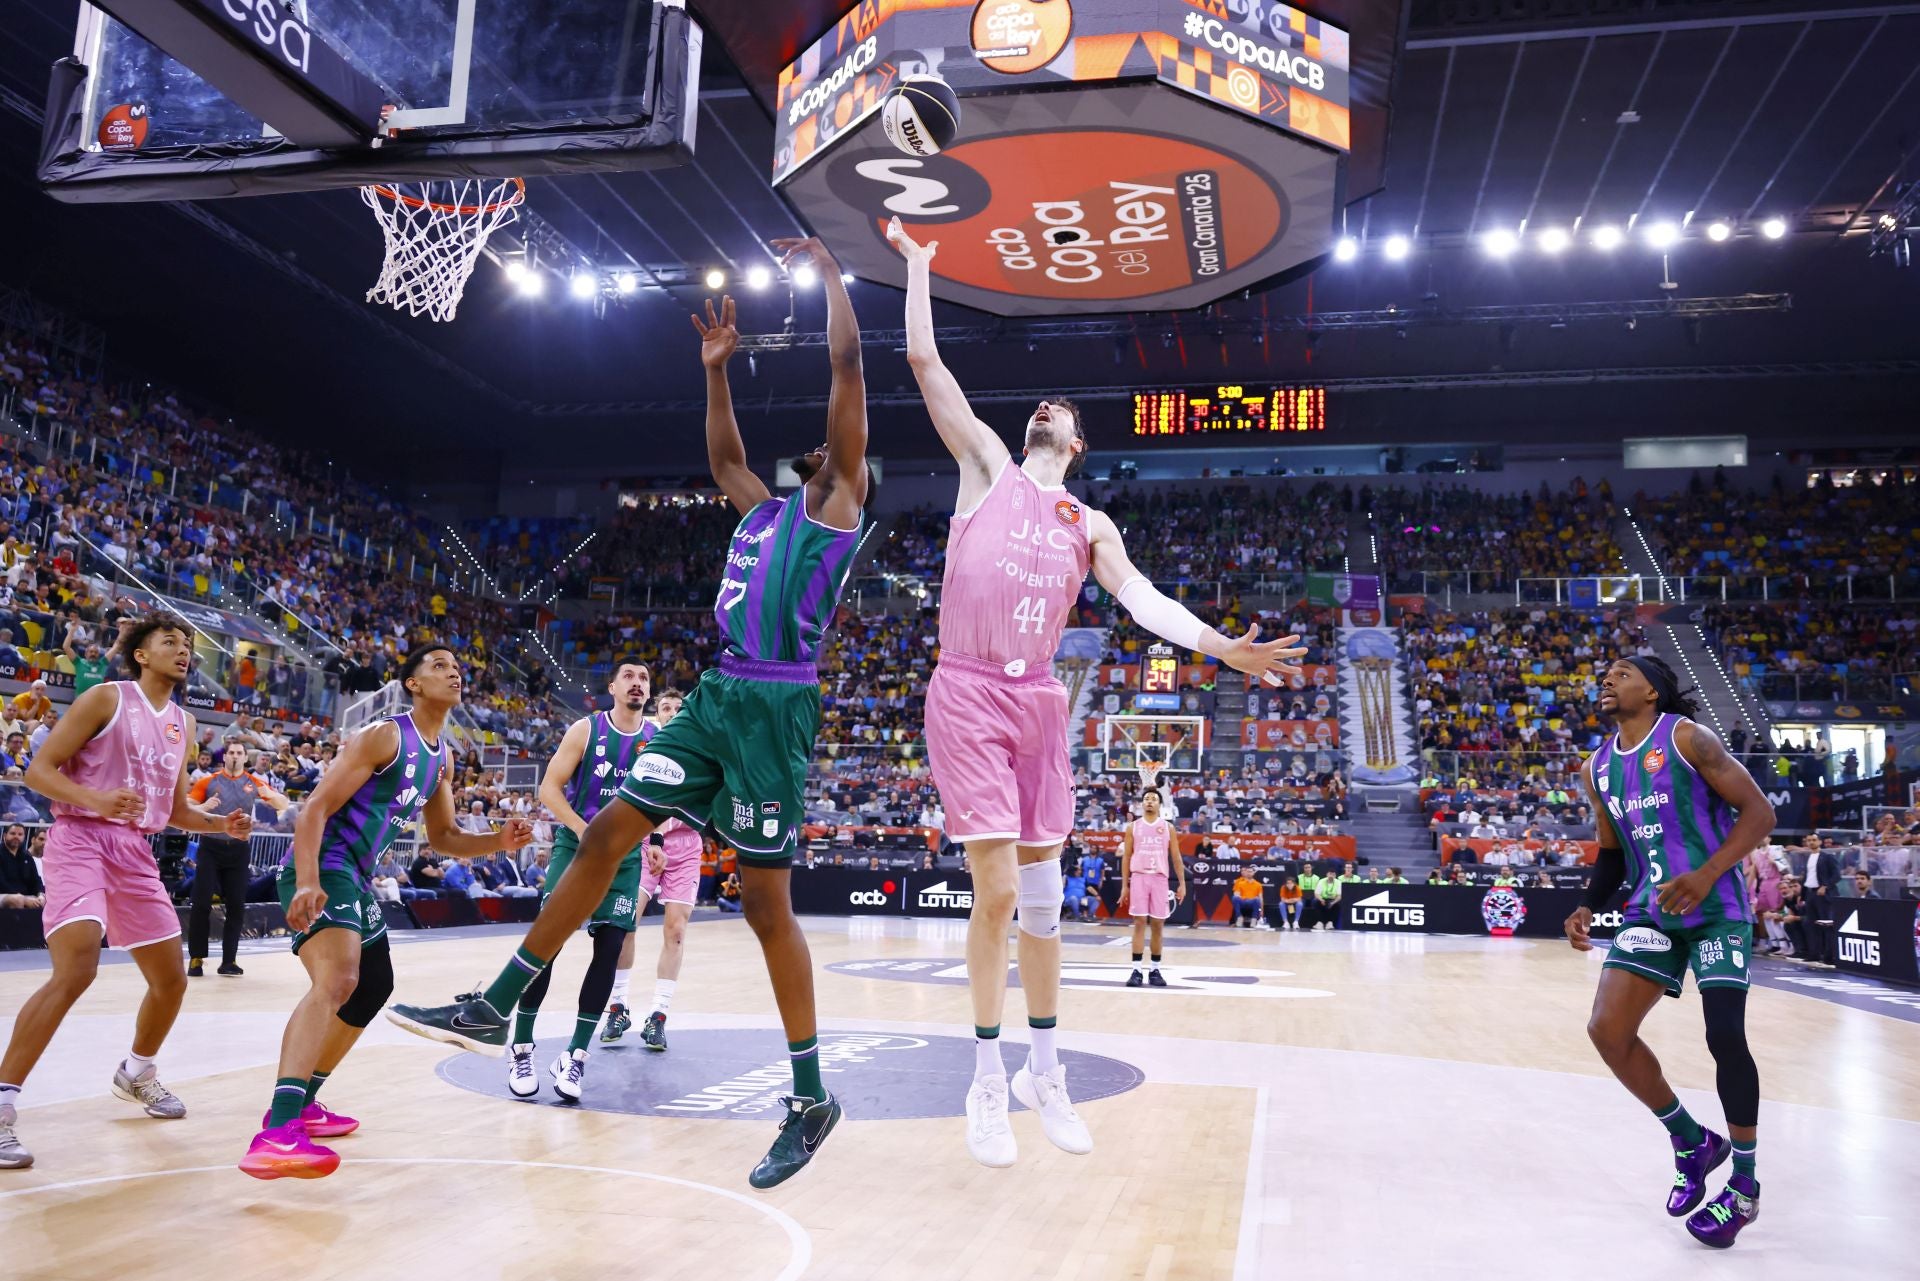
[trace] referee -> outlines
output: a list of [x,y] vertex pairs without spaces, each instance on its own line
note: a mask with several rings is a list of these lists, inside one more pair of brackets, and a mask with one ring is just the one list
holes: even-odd
[[[249,842],[223,836],[201,836],[193,885],[189,933],[189,977],[200,977],[208,949],[212,898],[217,887],[224,905],[223,960],[217,972],[224,976],[240,976],[244,971],[235,963],[243,925],[249,872]],[[270,787],[262,776],[246,771],[247,747],[239,741],[229,741],[224,748],[222,770],[199,780],[190,791],[191,800],[202,813],[217,818],[237,812],[253,815],[255,803],[264,801],[281,814],[291,804],[288,798]]]

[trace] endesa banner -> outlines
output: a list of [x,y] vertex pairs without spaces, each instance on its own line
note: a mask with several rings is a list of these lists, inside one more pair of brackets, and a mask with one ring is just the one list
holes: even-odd
[[1910,900],[1834,898],[1832,913],[1835,920],[1835,955],[1838,969],[1904,984],[1920,985],[1920,904]]
[[793,907],[799,913],[822,915],[866,915],[968,917],[972,908],[972,884],[970,875],[963,872],[893,872],[844,867],[818,866],[811,869],[795,867],[790,878]]
[[[1562,888],[1403,885],[1383,886],[1349,883],[1343,888],[1339,925],[1346,929],[1491,936],[1564,937],[1564,922],[1583,901],[1584,889]],[[1623,891],[1593,918],[1592,937],[1609,938],[1622,927]]]
[[1597,856],[1598,842],[1594,840],[1581,840],[1566,838],[1548,840],[1486,839],[1444,836],[1439,839],[1442,863],[1453,861],[1461,850],[1471,851],[1476,857],[1474,861],[1483,861],[1494,849],[1532,851],[1535,856],[1535,863],[1543,862],[1546,854],[1573,850],[1578,852],[1580,863],[1592,863]]

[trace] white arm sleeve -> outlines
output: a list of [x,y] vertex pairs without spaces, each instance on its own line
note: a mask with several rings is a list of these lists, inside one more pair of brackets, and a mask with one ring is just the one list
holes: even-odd
[[1208,629],[1200,620],[1183,606],[1159,592],[1143,577],[1136,576],[1123,584],[1116,597],[1135,622],[1148,631],[1187,651],[1199,650],[1201,638]]

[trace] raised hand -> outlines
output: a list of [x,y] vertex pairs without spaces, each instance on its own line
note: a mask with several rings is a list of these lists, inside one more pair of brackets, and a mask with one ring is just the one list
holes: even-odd
[[790,270],[793,266],[809,261],[822,273],[838,273],[837,262],[818,237],[783,237],[774,239],[769,243],[781,256],[781,270]]
[[705,301],[705,324],[697,314],[691,317],[692,324],[701,337],[701,358],[703,365],[710,369],[722,368],[737,348],[739,336],[735,323],[735,304],[730,295],[723,295],[718,315],[712,299]]
[[1306,647],[1297,645],[1299,635],[1289,635],[1265,642],[1259,642],[1260,628],[1256,622],[1242,637],[1232,639],[1218,657],[1233,668],[1262,679],[1271,685],[1281,685],[1283,678],[1300,675],[1302,670],[1297,661],[1308,652]]
[[500,832],[500,849],[508,851],[516,850],[527,844],[533,838],[533,827],[531,821],[522,815],[507,819]]
[[909,262],[922,261],[930,261],[934,256],[938,246],[938,241],[929,241],[924,247],[912,239],[903,228],[899,218],[895,216],[889,222],[886,235],[888,240],[896,247]]

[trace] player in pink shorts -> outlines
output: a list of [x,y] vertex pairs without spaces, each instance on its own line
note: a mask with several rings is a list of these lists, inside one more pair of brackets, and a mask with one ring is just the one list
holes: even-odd
[[[1132,971],[1126,986],[1168,986],[1160,971],[1164,924],[1173,907],[1184,899],[1186,891],[1185,869],[1176,833],[1162,814],[1162,797],[1157,788],[1148,787],[1143,798],[1144,818],[1132,822],[1124,832],[1121,850],[1121,877],[1128,890],[1128,911],[1132,918]],[[1151,969],[1144,979],[1140,967],[1150,931]],[[1170,871],[1176,882],[1170,891]]]
[[26,782],[53,802],[55,820],[46,845],[43,926],[53,974],[21,1007],[0,1068],[0,1168],[31,1167],[34,1158],[14,1134],[21,1088],[75,1001],[96,976],[102,939],[132,955],[149,988],[137,1014],[131,1050],[113,1076],[112,1092],[159,1118],[183,1118],[186,1106],[160,1083],[154,1061],[187,990],[179,922],[147,838],[168,826],[247,840],[252,818],[244,812],[213,819],[191,806],[186,789],[187,765],[195,750],[195,721],[170,698],[188,674],[192,645],[189,624],[172,614],[151,615],[128,628],[115,650],[136,680],[101,683],[77,698],[28,767]]
[[[982,1164],[1006,1167],[1018,1158],[1007,1116],[1009,1092],[1040,1116],[1047,1139],[1067,1152],[1089,1153],[1092,1138],[1071,1105],[1055,1046],[1063,885],[1060,851],[1072,825],[1072,787],[1066,738],[1068,700],[1050,665],[1089,568],[1144,630],[1273,682],[1298,671],[1296,636],[1260,643],[1257,628],[1230,640],[1157,591],[1130,562],[1116,525],[1069,494],[1063,482],[1083,463],[1086,443],[1077,408],[1067,400],[1043,400],[1026,424],[1023,464],[975,414],[935,349],[929,277],[936,244],[917,245],[895,219],[887,233],[908,261],[907,354],[935,427],[960,465],[961,480],[947,545],[939,628],[940,658],[925,699],[928,760],[946,813],[948,835],[966,845],[974,886],[967,955],[976,1039],[976,1069],[967,1100],[967,1149]],[[997,1041],[1007,985],[1007,930],[1018,907],[1020,980],[1028,1012],[1031,1053],[1009,1084]]]
[[[697,895],[704,838],[680,819],[669,819],[658,827],[646,848],[636,916],[643,915],[649,902],[657,898],[663,905],[664,917],[653,1007],[641,1030],[641,1041],[651,1050],[663,1052],[668,1049],[664,1028],[683,959],[686,929]],[[631,1024],[627,1001],[629,979],[635,956],[636,933],[630,933],[622,946],[606,1023],[600,1038],[603,1043],[618,1041]],[[677,690],[663,690],[656,700],[655,722],[662,728],[679,712],[684,698]]]

